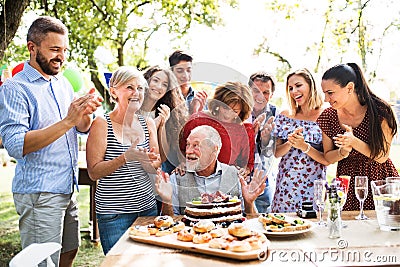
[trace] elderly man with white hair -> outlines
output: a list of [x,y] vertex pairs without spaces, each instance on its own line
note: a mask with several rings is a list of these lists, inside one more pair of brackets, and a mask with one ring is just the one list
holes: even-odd
[[263,171],[255,170],[252,180],[248,185],[244,178],[240,176],[237,168],[220,162],[217,159],[221,146],[221,139],[219,134],[212,126],[203,125],[197,127],[192,130],[187,139],[186,152],[186,171],[183,176],[178,173],[174,173],[170,176],[158,170],[156,181],[156,191],[162,199],[163,203],[162,211],[163,215],[183,214],[187,202],[192,201],[193,198],[200,197],[202,193],[210,194],[218,191],[238,197],[243,200],[245,213],[250,214],[255,213],[254,204],[255,199],[264,191],[266,176]]

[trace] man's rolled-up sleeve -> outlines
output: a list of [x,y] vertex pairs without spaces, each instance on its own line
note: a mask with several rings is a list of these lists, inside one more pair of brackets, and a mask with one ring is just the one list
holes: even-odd
[[23,152],[24,140],[26,132],[29,131],[29,121],[28,102],[26,98],[19,92],[14,84],[9,85],[3,85],[0,89],[0,134],[2,138],[3,145],[10,156],[16,159],[21,159],[23,156]]

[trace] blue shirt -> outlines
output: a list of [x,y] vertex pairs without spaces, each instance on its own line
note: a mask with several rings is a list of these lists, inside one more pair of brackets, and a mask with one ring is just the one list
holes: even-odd
[[29,131],[46,128],[66,117],[70,104],[73,99],[73,91],[71,85],[62,75],[52,76],[50,80],[46,79],[35,69],[25,62],[23,70],[4,83],[0,88],[0,133],[4,145],[10,156],[18,160],[12,185],[12,193],[38,193],[43,192],[67,194],[72,193],[74,182],[76,185],[77,171],[77,158],[78,154],[77,133],[75,126],[54,142],[43,148],[23,156],[23,150],[25,134]]
[[190,104],[194,98],[195,94],[195,92],[191,86],[190,85],[188,93],[185,99],[188,110],[190,110]]

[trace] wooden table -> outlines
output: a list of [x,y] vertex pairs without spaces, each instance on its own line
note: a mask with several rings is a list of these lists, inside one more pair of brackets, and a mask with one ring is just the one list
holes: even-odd
[[[328,228],[316,226],[309,232],[289,237],[267,237],[271,242],[266,260],[239,261],[205,255],[179,250],[139,243],[130,239],[127,231],[110,251],[100,267],[155,266],[194,266],[198,267],[239,266],[257,265],[262,266],[288,266],[294,264],[304,266],[359,266],[400,265],[400,232],[385,232],[380,230],[376,220],[375,211],[366,211],[366,215],[371,219],[366,221],[358,221],[354,219],[358,212],[343,212],[343,218],[347,227],[342,230],[342,237],[337,239],[328,239]],[[141,217],[134,223],[141,225],[147,224],[152,221],[153,217]]]
[[91,236],[91,241],[96,243],[100,241],[96,215],[95,208],[95,203],[94,198],[97,186],[97,181],[95,181],[91,180],[88,174],[87,169],[85,166],[80,166],[79,169],[79,177],[78,184],[81,185],[89,185],[90,187],[90,198],[89,219],[91,222],[91,228],[90,232]]

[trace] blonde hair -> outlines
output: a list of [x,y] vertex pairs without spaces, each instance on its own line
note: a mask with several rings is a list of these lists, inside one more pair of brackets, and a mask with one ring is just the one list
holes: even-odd
[[311,73],[308,69],[304,68],[291,72],[287,77],[286,82],[286,94],[289,104],[292,113],[295,114],[300,111],[300,107],[299,107],[294,99],[290,97],[290,94],[288,84],[289,78],[295,75],[297,75],[303,77],[308,85],[309,85],[310,90],[310,94],[308,95],[307,104],[310,109],[316,109],[320,108],[323,104],[323,98],[321,90],[317,89],[315,81]]
[[[135,67],[127,66],[121,66],[113,73],[110,79],[109,83],[109,87],[112,88],[116,88],[134,79],[137,80],[140,85],[146,88],[148,87],[147,83],[143,76]],[[110,100],[112,103],[116,103],[116,100],[112,95],[110,91]]]
[[253,108],[254,102],[250,88],[246,85],[239,82],[228,82],[224,84],[217,87],[215,91],[213,99],[209,100],[209,108],[210,112],[214,115],[218,114],[220,107],[224,104],[228,106],[237,103],[241,104],[241,110],[238,116],[243,123],[250,116]]

